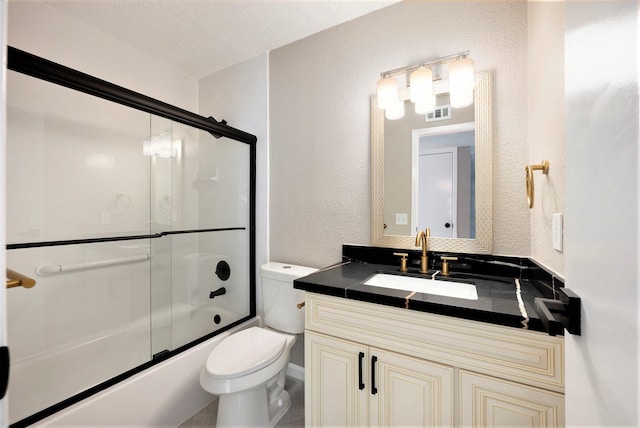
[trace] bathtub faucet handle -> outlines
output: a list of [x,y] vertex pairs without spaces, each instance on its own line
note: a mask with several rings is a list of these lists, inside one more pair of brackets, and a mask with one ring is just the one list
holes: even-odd
[[217,290],[213,291],[210,292],[209,297],[211,299],[212,299],[217,296],[220,296],[226,294],[226,288],[224,287],[222,287]]

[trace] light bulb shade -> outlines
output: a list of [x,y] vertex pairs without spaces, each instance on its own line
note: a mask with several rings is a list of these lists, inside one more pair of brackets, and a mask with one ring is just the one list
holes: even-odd
[[404,105],[405,104],[403,100],[397,100],[385,109],[385,118],[389,120],[396,120],[400,119],[404,116],[405,112]]
[[421,115],[427,114],[431,112],[435,109],[436,105],[436,96],[433,94],[422,98],[415,101],[415,113]]
[[474,100],[474,94],[473,89],[469,90],[458,90],[452,89],[454,90],[450,90],[450,104],[452,108],[462,108],[467,107],[473,104]]
[[421,67],[411,73],[410,78],[410,100],[414,103],[423,98],[433,94],[433,78],[432,69]]
[[464,57],[453,62],[449,65],[449,83],[450,87],[471,89],[475,86],[474,77],[474,63],[472,59],[468,57]]
[[449,83],[450,103],[453,108],[460,108],[470,106],[473,102],[473,92],[475,84],[474,71],[474,63],[472,59],[468,57],[456,60],[449,65]]
[[387,76],[378,81],[377,85],[377,89],[378,107],[386,110],[389,106],[398,101],[399,98],[398,93],[398,89],[397,80],[391,76]]

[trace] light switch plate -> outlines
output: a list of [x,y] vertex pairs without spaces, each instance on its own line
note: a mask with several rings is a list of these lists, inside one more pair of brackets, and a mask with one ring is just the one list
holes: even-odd
[[406,213],[396,213],[396,225],[407,225],[408,223],[408,214]]
[[553,248],[559,252],[563,252],[563,217],[562,213],[554,213],[552,216],[552,226],[553,244]]

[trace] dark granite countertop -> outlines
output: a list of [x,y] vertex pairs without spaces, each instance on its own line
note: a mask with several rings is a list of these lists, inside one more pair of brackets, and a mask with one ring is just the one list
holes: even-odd
[[[534,306],[534,297],[550,297],[540,285],[538,279],[517,273],[502,270],[480,273],[452,272],[448,278],[438,274],[435,279],[472,283],[476,285],[478,300],[470,300],[417,292],[411,296],[411,292],[371,286],[363,284],[369,278],[376,273],[387,273],[412,276],[430,277],[436,271],[437,265],[427,274],[419,274],[417,268],[410,266],[408,273],[401,273],[397,265],[370,262],[344,257],[344,263],[324,269],[294,281],[294,288],[306,291],[397,307],[507,326],[544,332],[544,328]],[[514,265],[499,260],[498,265]],[[529,267],[523,265],[521,272]]]

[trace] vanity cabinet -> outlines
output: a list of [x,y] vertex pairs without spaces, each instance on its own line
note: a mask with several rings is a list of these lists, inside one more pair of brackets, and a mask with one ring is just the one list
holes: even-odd
[[564,405],[564,395],[518,384],[479,374],[461,370],[459,374],[460,396],[460,426],[482,427],[555,427],[564,425],[563,409]]
[[307,426],[453,426],[453,386],[454,372],[453,368],[400,354],[307,331],[305,335],[305,352],[309,357],[310,367],[320,368],[309,372],[311,376],[305,380],[310,389],[311,402],[306,416]]
[[564,425],[563,339],[536,332],[391,307],[312,293],[306,293],[305,357],[305,420],[307,426],[466,426],[473,427],[506,426],[556,427]]

